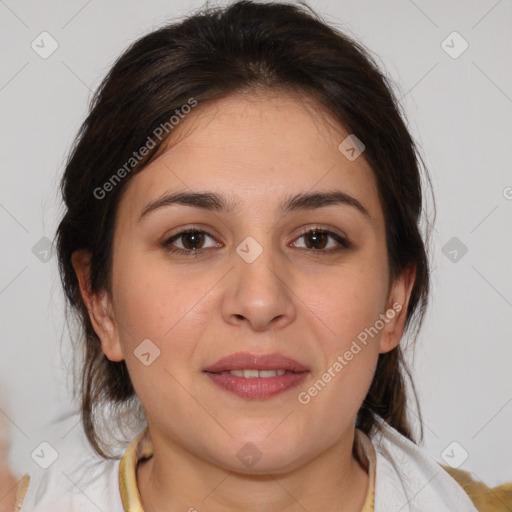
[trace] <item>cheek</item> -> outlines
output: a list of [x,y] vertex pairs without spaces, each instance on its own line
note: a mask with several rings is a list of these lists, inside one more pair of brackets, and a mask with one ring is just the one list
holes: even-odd
[[181,272],[158,262],[156,263],[146,256],[142,255],[129,258],[118,258],[114,265],[115,270],[114,277],[115,305],[114,312],[116,319],[120,320],[133,339],[148,338],[162,341],[177,331],[181,330],[185,324],[189,325],[192,319],[196,320],[200,309],[199,305],[201,298],[210,287],[204,278],[197,277],[190,279]]
[[309,276],[305,277],[301,285],[303,289],[300,293],[307,298],[308,309],[315,315],[320,324],[324,324],[325,340],[332,340],[331,350],[341,350],[362,332],[374,325],[385,309],[388,283],[387,268],[376,259],[367,259],[358,256],[356,262],[330,269],[323,278],[315,283]]
[[[147,264],[147,256],[139,258],[134,256],[130,258],[118,258],[115,269],[117,273],[113,276],[114,298],[114,313],[118,329],[122,351],[135,389],[145,407],[154,412],[175,396],[174,406],[186,413],[190,403],[179,383],[187,380],[197,343],[204,335],[211,315],[207,311],[212,308],[211,297],[206,293],[218,279],[209,284],[209,278],[196,276],[192,279],[164,264]],[[144,351],[150,353],[151,362],[147,367],[136,355],[143,353],[139,347],[149,347]],[[156,348],[144,340],[150,339]]]
[[315,315],[311,317],[317,325],[316,330],[322,349],[322,365],[311,386],[300,389],[303,393],[299,400],[302,406],[311,408],[311,418],[318,418],[327,425],[338,426],[357,413],[371,383],[379,355],[379,342],[383,324],[379,319],[385,308],[388,280],[385,265],[373,264],[370,258],[367,262],[362,256],[355,265],[342,266],[329,275],[329,279],[324,281],[322,286],[311,287],[308,297],[308,309]]
[[316,423],[318,428],[323,432],[326,438],[336,438],[339,432],[349,427],[354,421],[372,381],[378,356],[375,351],[363,349],[360,353],[356,355],[348,362],[345,358],[341,370],[334,365],[330,365],[329,369],[317,379],[301,398],[308,396],[309,403],[299,406],[309,409],[305,414]]
[[324,432],[326,438],[334,437],[353,422],[371,384],[379,355],[378,344],[379,335],[363,337],[361,333],[366,335],[365,331],[360,329],[361,320],[354,320],[343,325],[344,331],[337,341],[324,344],[324,362],[322,367],[310,382],[299,390],[297,398],[299,405],[317,428]]

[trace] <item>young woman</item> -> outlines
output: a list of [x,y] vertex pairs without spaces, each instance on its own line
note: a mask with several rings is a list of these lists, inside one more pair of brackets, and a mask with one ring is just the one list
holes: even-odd
[[[66,209],[57,234],[60,269],[65,293],[78,318],[84,351],[80,385],[83,428],[100,460],[80,462],[72,475],[49,470],[27,476],[17,498],[23,511],[95,510],[137,512],[246,510],[251,511],[476,511],[464,489],[416,443],[409,420],[404,377],[407,373],[400,346],[404,333],[417,334],[425,311],[429,289],[429,264],[419,224],[422,213],[421,162],[387,81],[365,50],[302,6],[242,1],[223,9],[211,9],[155,31],[133,44],[117,61],[96,94],[66,166],[61,188]],[[127,423],[140,429],[120,461],[109,446]]]

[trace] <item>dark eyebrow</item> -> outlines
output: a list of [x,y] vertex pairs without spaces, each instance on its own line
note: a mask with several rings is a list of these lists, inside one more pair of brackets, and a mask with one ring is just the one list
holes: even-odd
[[279,212],[286,215],[289,211],[304,210],[311,210],[332,205],[339,205],[351,206],[361,213],[368,221],[371,221],[371,216],[368,210],[362,205],[360,201],[343,191],[335,190],[336,191],[304,193],[300,193],[295,195],[287,196],[280,206]]
[[150,202],[144,207],[139,216],[138,222],[145,216],[154,211],[160,208],[176,204],[178,204],[200,208],[208,210],[229,213],[233,213],[239,203],[233,201],[229,202],[224,196],[210,192],[175,192],[173,193],[167,193],[160,197]]
[[[213,192],[176,192],[172,193],[168,193],[150,202],[144,207],[139,216],[138,221],[150,213],[158,209],[172,205],[178,204],[231,214],[240,206],[240,203]],[[283,215],[293,211],[311,210],[327,206],[339,204],[353,207],[363,215],[367,220],[371,221],[371,217],[368,211],[357,199],[342,191],[330,191],[324,192],[302,193],[286,196],[278,208],[276,213]]]

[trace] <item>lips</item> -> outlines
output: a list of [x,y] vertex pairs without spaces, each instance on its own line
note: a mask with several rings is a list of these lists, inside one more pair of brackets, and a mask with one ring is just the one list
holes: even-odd
[[308,372],[309,368],[295,360],[287,357],[279,353],[261,354],[255,354],[247,352],[239,352],[222,358],[213,364],[204,368],[203,372],[216,373],[228,372],[234,370],[256,370],[260,371],[271,370],[284,370],[288,372],[296,372],[294,373]]
[[222,358],[212,365],[206,367],[203,372],[213,383],[221,389],[242,398],[250,400],[261,399],[268,399],[286,392],[297,386],[306,379],[309,373],[309,368],[295,360],[278,353],[264,354],[254,354],[247,352],[240,352]]

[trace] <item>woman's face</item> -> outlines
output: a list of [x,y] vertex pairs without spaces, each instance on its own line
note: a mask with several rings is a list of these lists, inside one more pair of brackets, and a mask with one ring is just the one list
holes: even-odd
[[[318,110],[308,108],[293,95],[234,95],[208,105],[200,105],[174,129],[173,141],[160,156],[128,182],[118,209],[114,239],[111,297],[99,296],[94,307],[109,310],[108,315],[96,314],[93,320],[107,358],[118,361],[124,359],[153,433],[201,458],[238,471],[286,471],[312,458],[353,433],[355,417],[371,383],[378,355],[395,347],[402,335],[405,306],[412,282],[404,279],[389,284],[384,220],[373,173],[362,155],[354,160],[351,150],[343,152],[338,147],[348,135]],[[218,375],[204,371],[222,358],[244,352],[254,356],[278,353],[299,363],[295,373],[274,374]],[[214,194],[219,202],[234,206],[231,212],[217,207],[217,201],[203,201],[203,206],[170,201],[171,195],[179,193]],[[339,192],[340,201],[304,200],[308,195]],[[198,233],[178,236],[181,231],[192,228]],[[286,364],[269,362],[276,371]],[[317,229],[317,233],[303,235],[306,229]],[[303,197],[282,209],[294,197]]]

